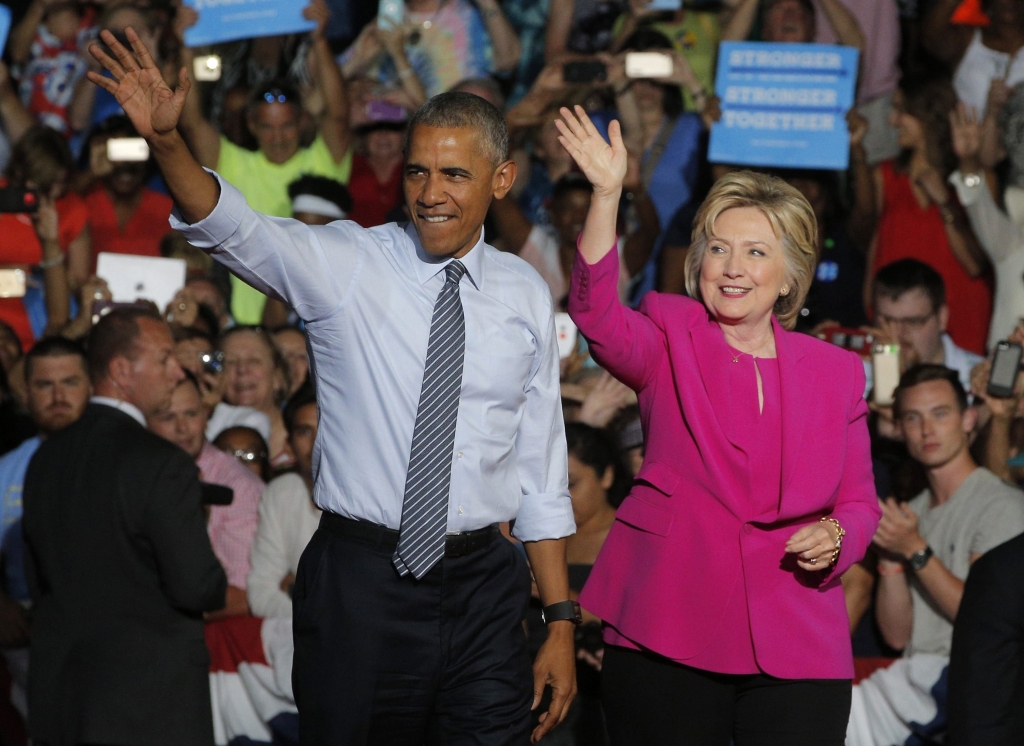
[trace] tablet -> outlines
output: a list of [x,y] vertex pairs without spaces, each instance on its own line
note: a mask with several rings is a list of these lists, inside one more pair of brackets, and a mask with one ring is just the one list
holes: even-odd
[[162,313],[178,291],[184,287],[186,275],[186,263],[183,259],[141,256],[103,252],[98,255],[97,266],[97,275],[107,281],[114,302],[133,302],[140,299],[153,301]]

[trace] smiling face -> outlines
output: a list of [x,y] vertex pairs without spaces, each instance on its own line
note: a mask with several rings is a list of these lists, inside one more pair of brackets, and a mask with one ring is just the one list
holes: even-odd
[[715,221],[713,234],[709,236],[701,264],[699,287],[704,304],[719,323],[734,324],[756,324],[769,317],[786,283],[786,266],[784,249],[770,222],[759,209],[751,207],[737,207],[723,211]]
[[424,250],[436,257],[461,257],[470,251],[479,239],[481,228],[492,198],[503,198],[514,181],[516,167],[510,160],[496,166],[487,156],[479,133],[471,128],[439,128],[420,124],[411,133],[404,174],[404,189],[406,205]]
[[300,146],[301,128],[301,115],[298,105],[289,102],[283,103],[260,103],[252,112],[248,120],[248,125],[266,159],[274,164],[282,164],[288,161],[297,153]]
[[967,451],[969,447],[969,435],[975,424],[976,418],[974,409],[961,410],[953,385],[944,380],[928,380],[911,387],[899,393],[900,426],[910,455],[927,468],[937,468],[945,465]]
[[276,408],[275,397],[275,388],[282,385],[275,367],[273,352],[258,333],[247,331],[239,331],[225,338],[221,346],[225,356],[224,365],[224,373],[226,380],[225,398],[231,405],[252,407],[261,411],[270,411]]

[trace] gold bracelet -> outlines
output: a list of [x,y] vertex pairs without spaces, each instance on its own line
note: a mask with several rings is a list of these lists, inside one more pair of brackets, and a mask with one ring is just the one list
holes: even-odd
[[819,522],[822,523],[830,523],[835,527],[837,534],[836,546],[833,552],[829,565],[829,567],[835,565],[841,550],[843,539],[846,533],[837,520],[831,517],[822,517]]

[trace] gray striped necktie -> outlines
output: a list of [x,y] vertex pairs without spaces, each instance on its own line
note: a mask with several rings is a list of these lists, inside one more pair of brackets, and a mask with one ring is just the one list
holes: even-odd
[[430,330],[424,374],[416,418],[404,497],[399,542],[392,560],[402,577],[410,573],[419,580],[444,556],[453,451],[465,352],[465,325],[458,284],[467,270],[461,262],[454,260],[445,267],[446,281],[435,302]]

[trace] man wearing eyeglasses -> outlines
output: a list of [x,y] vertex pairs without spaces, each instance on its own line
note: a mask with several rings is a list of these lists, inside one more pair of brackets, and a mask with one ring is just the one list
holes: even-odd
[[[287,302],[305,322],[320,416],[313,454],[314,500],[324,515],[299,564],[292,598],[295,651],[292,677],[303,746],[462,744],[520,746],[537,741],[564,719],[576,691],[574,630],[583,618],[569,591],[565,538],[575,531],[567,474],[567,456],[559,390],[559,360],[550,293],[543,279],[525,261],[487,246],[482,226],[492,200],[507,196],[516,178],[504,116],[482,98],[463,92],[441,93],[418,110],[409,123],[403,186],[411,223],[365,229],[347,220],[319,226],[260,215],[226,181],[201,169],[176,128],[191,83],[184,73],[178,90],[170,91],[139,37],[129,28],[130,52],[107,31],[100,32],[116,59],[94,44],[89,50],[114,77],[89,73],[89,80],[115,95],[150,146],[177,205],[171,225],[248,283]],[[522,626],[533,570],[549,634],[530,668]],[[503,538],[497,527],[508,520],[524,551]],[[540,711],[546,687],[551,688],[551,704]]]
[[[905,370],[915,364],[928,363],[943,365],[956,371],[965,390],[970,391],[970,371],[984,358],[957,346],[946,331],[950,310],[947,304],[945,286],[940,274],[927,264],[915,259],[902,259],[882,267],[875,276],[873,283],[873,294],[876,325],[882,338],[891,338],[901,346],[901,368]],[[867,388],[872,386],[872,368],[867,364]]]

